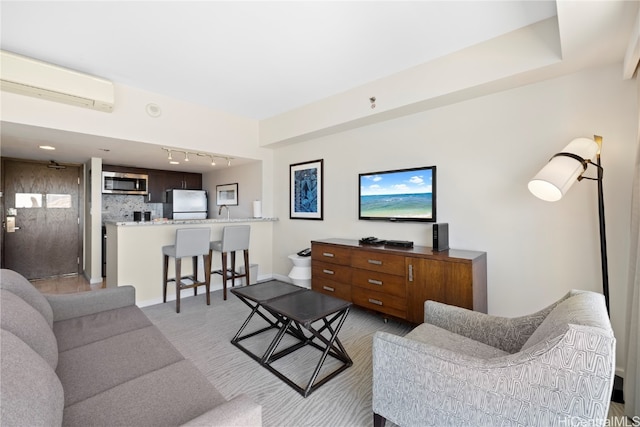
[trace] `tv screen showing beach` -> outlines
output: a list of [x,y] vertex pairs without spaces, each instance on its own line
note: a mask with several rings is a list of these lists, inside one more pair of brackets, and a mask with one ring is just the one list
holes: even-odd
[[435,166],[359,174],[359,219],[372,219],[396,221],[425,221],[434,222],[436,218],[435,201],[436,170]]

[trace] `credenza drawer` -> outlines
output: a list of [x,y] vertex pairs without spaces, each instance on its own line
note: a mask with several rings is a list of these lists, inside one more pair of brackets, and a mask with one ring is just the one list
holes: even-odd
[[312,275],[313,279],[318,278],[323,278],[342,283],[351,283],[352,269],[348,266],[341,265],[322,262],[314,262],[312,265]]
[[368,289],[352,286],[351,291],[351,297],[354,304],[373,310],[401,318],[406,318],[406,299],[379,292],[372,291]]
[[354,267],[374,271],[378,271],[395,275],[404,276],[405,272],[405,257],[400,255],[395,255],[383,253],[379,253],[364,251],[359,251],[361,252],[354,253],[351,259],[351,266]]
[[312,290],[336,297],[348,301],[352,301],[351,296],[351,286],[348,284],[335,282],[324,278],[320,278],[314,277],[312,281]]
[[402,276],[394,275],[372,271],[359,269],[353,269],[352,276],[352,285],[403,298],[406,298],[406,279]]
[[335,264],[346,265],[350,265],[351,259],[351,250],[348,248],[330,245],[327,245],[312,243],[312,260],[315,261],[327,262]]

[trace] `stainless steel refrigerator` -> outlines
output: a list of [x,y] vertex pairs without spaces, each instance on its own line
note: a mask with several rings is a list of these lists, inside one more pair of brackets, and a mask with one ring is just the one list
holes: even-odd
[[203,190],[191,190],[174,189],[166,191],[166,203],[163,204],[163,216],[170,219],[206,219],[208,209],[207,192]]

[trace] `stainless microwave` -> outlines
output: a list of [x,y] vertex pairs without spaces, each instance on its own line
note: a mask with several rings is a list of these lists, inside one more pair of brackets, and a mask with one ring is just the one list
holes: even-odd
[[102,172],[102,193],[113,194],[148,195],[148,175],[142,174],[123,173],[117,172]]

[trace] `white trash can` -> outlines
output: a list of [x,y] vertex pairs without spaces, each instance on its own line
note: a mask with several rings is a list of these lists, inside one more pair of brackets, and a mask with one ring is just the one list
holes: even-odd
[[[252,285],[257,283],[258,271],[258,264],[250,264],[249,266],[250,272],[249,270],[250,276],[250,284]],[[238,275],[239,274],[244,274],[245,269],[244,265],[240,265],[237,270]],[[239,279],[236,279],[240,281],[239,285],[244,286],[246,283],[246,279],[247,278],[243,277]]]

